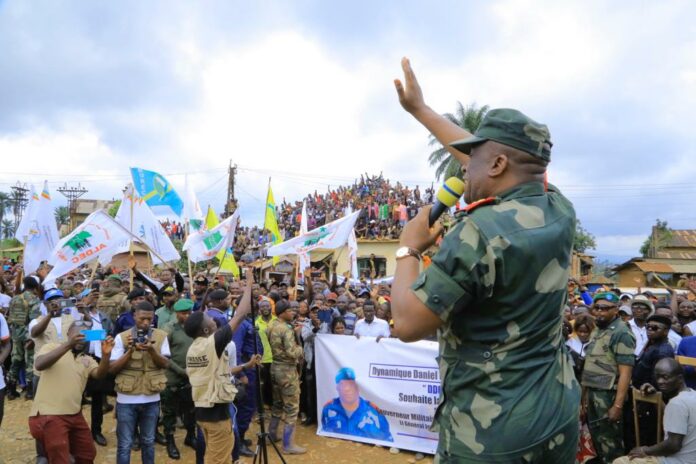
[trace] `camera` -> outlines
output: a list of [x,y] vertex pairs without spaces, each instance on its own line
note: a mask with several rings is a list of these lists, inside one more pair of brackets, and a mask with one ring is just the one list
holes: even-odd
[[134,339],[134,343],[137,344],[143,344],[147,343],[148,339],[148,331],[140,329],[138,329],[136,333],[136,337]]
[[75,299],[77,298],[65,298],[58,300],[58,303],[61,310],[63,309],[70,308],[75,306],[77,300]]

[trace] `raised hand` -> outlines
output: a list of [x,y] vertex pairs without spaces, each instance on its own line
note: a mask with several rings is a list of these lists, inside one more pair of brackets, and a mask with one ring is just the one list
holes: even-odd
[[404,75],[404,82],[398,79],[393,80],[401,106],[409,113],[414,113],[426,107],[422,91],[420,86],[412,69],[408,58],[404,57],[401,61],[401,64]]

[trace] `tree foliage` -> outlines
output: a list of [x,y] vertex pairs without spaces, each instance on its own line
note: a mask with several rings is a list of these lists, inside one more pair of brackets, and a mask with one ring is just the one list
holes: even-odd
[[[437,147],[429,156],[429,164],[436,167],[435,175],[438,179],[442,178],[446,179],[452,176],[460,175],[461,165],[457,159],[431,134],[430,136],[429,145]],[[478,128],[481,122],[489,109],[489,105],[485,105],[480,108],[474,103],[464,107],[461,102],[457,102],[457,108],[454,114],[446,112],[443,116],[455,124],[463,128],[470,133],[474,133]]]
[[596,248],[596,240],[595,236],[584,228],[581,224],[580,220],[576,220],[576,229],[573,247],[574,247],[574,250],[580,253],[584,253],[588,250]]
[[114,217],[115,217],[122,202],[122,200],[116,200],[113,205],[109,208],[107,212],[109,216]]
[[70,217],[68,207],[64,206],[61,206],[54,209],[54,214],[58,228],[59,228],[63,225],[68,225],[70,221]]
[[672,238],[672,232],[668,225],[667,221],[663,221],[658,218],[654,227],[654,228],[649,237],[648,236],[640,248],[640,252],[643,257],[653,257],[655,253],[669,244]]

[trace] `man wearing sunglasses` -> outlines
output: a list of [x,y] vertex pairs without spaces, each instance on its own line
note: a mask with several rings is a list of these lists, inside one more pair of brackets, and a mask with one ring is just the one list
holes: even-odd
[[592,312],[595,317],[597,327],[586,349],[586,359],[581,381],[583,389],[583,408],[586,413],[589,428],[599,458],[606,462],[611,462],[623,454],[623,409],[631,380],[631,376],[634,363],[635,338],[626,324],[618,317],[619,297],[613,292],[602,292],[595,295]]

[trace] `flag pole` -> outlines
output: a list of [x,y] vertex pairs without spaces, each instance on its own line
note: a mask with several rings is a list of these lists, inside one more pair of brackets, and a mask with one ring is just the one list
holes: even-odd
[[[116,221],[107,214],[107,215],[112,221],[114,225],[115,225],[125,232],[131,236],[131,241],[134,237],[134,239],[138,240],[138,237],[136,236],[126,228],[122,225]],[[145,242],[140,243],[151,253],[156,257],[163,263],[168,262],[165,260],[154,250]],[[102,209],[102,210],[106,215],[106,211]]]
[[[192,288],[193,282],[192,267],[190,259],[187,251],[187,264],[188,268],[189,286],[189,294],[192,295]],[[185,231],[186,231],[184,243],[188,240],[188,237],[190,233],[190,218],[186,222],[186,226]]]
[[[129,232],[133,237],[132,226],[133,228],[134,205],[134,198],[133,191],[131,188],[129,202],[130,200],[130,217]],[[129,287],[131,292],[133,290],[134,282],[134,275],[133,268],[129,266]],[[129,242],[129,252],[130,260],[134,260],[134,243],[132,238]],[[128,199],[128,192],[126,196]]]

